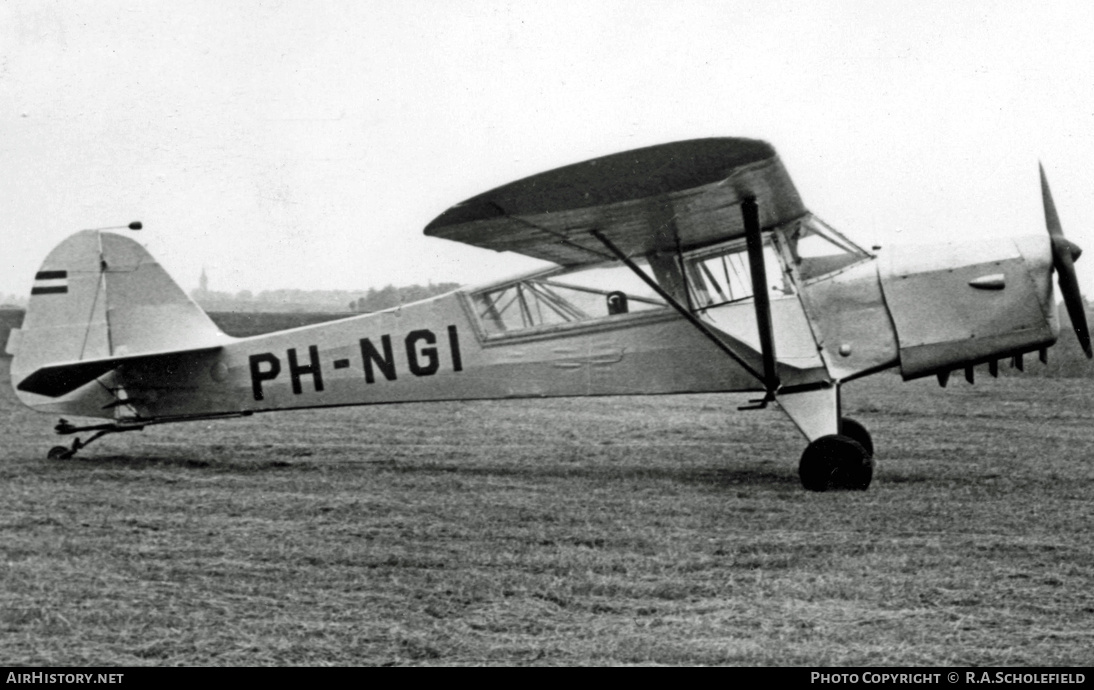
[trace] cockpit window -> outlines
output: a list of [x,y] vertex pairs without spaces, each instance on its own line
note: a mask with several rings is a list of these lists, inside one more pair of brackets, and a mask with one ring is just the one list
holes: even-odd
[[[741,240],[688,255],[686,261],[692,303],[697,308],[702,309],[727,303],[750,299],[754,296],[750,262],[745,241]],[[783,270],[773,246],[765,239],[763,252],[768,291],[773,296],[783,296],[794,292],[793,287]]]
[[491,287],[471,295],[476,315],[487,336],[519,332],[541,327],[594,321],[631,313],[663,309],[668,306],[644,283],[623,266],[612,266],[572,271],[558,270]]
[[[598,322],[628,314],[667,310],[667,302],[622,264],[573,269],[559,268],[491,286],[470,294],[470,304],[485,335],[521,334],[537,329]],[[682,257],[676,253],[656,254],[636,260],[643,272],[656,280],[664,291],[696,311],[754,298],[749,256],[744,238],[684,253]],[[772,300],[795,294],[792,272],[801,283],[830,274],[871,256],[812,215],[764,235],[763,251],[766,288]],[[789,259],[796,271],[785,265]]]
[[814,216],[809,216],[785,234],[788,251],[795,265],[800,280],[805,281],[836,271],[862,260],[869,258],[868,254]]

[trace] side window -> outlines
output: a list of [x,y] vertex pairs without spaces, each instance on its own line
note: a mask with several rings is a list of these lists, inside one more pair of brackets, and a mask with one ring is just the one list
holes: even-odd
[[536,328],[590,322],[634,313],[664,309],[668,305],[626,268],[620,266],[571,271],[557,271],[494,286],[472,294],[471,298],[478,320],[487,336],[518,332]]
[[[745,244],[741,241],[712,250],[705,250],[688,258],[686,262],[693,303],[696,307],[701,309],[752,298],[754,293],[748,253]],[[775,298],[794,293],[793,287],[785,273],[774,249],[769,240],[765,240],[763,250],[768,291]]]
[[560,297],[549,287],[537,281],[528,280],[515,283],[495,289],[476,293],[473,297],[479,319],[487,334],[493,334],[555,324],[582,321],[592,318],[589,313]]

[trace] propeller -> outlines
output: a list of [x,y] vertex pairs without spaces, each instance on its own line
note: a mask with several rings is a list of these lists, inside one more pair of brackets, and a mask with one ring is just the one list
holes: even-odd
[[1046,224],[1051,241],[1053,260],[1053,266],[1057,273],[1057,279],[1070,319],[1079,342],[1088,359],[1094,358],[1082,295],[1079,288],[1074,266],[1074,262],[1080,257],[1083,250],[1065,238],[1062,229],[1043,167],[1039,164],[1042,193]]

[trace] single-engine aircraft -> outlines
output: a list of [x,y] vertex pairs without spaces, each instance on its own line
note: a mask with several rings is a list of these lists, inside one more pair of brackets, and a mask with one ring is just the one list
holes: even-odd
[[535,175],[480,194],[445,211],[425,228],[426,235],[549,260],[555,267],[380,312],[238,340],[223,334],[138,243],[124,235],[94,229],[76,233],[54,248],[37,273],[24,323],[8,340],[13,385],[22,403],[42,412],[107,419],[82,426],[61,419],[57,433],[92,435],[49,450],[49,458],[68,458],[100,436],[165,423],[242,416],[277,410],[418,401],[750,391],[763,394],[745,410],[777,404],[808,440],[798,468],[805,489],[867,488],[874,474],[873,441],[863,425],[841,416],[841,387],[856,378],[897,367],[905,380],[936,374],[944,385],[949,373],[987,363],[995,375],[999,360],[1038,351],[1043,359],[1060,332],[1051,277],[1054,270],[1080,345],[1090,359],[1091,345],[1073,263],[1081,251],[1064,237],[1042,167],[1041,186],[1048,234],[872,252],[862,249],[806,209],[773,147],[761,140],[714,138],[664,144],[610,155]]

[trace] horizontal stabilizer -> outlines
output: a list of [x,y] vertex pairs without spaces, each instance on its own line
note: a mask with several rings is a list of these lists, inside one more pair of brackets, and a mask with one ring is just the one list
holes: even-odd
[[172,360],[179,361],[193,355],[210,353],[219,350],[222,346],[214,346],[185,350],[171,351],[53,364],[39,368],[21,380],[16,387],[20,391],[56,398],[74,391],[116,368],[126,364],[145,363],[158,360],[168,363]]

